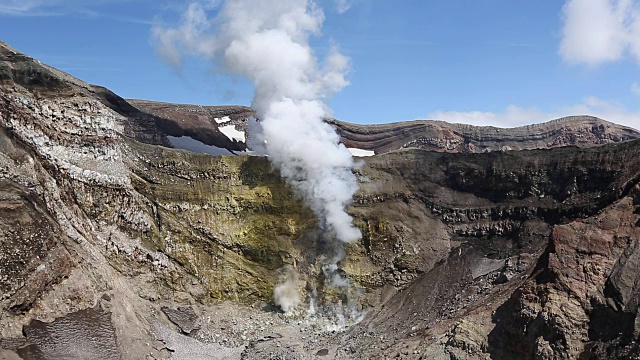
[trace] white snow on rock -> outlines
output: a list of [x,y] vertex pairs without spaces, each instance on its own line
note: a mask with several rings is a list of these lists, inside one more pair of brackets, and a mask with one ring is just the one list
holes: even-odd
[[233,140],[240,142],[246,142],[245,135],[246,134],[242,131],[238,131],[235,127],[235,125],[226,125],[228,126],[223,126],[218,128],[222,133],[230,139]]
[[229,116],[225,116],[221,118],[214,118],[215,122],[219,124],[225,123],[231,121],[231,120]]
[[351,153],[353,156],[360,157],[366,157],[375,155],[375,151],[370,150],[366,150],[357,148],[347,148]]
[[227,149],[209,145],[206,144],[187,136],[179,137],[167,136],[167,137],[173,147],[189,151],[196,153],[203,153],[211,155],[225,155],[229,156],[234,154]]

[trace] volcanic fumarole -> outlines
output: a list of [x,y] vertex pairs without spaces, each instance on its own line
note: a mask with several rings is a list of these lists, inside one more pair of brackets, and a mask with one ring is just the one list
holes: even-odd
[[[347,294],[352,294],[349,282],[340,276],[337,264],[344,256],[343,244],[356,242],[362,234],[353,226],[351,216],[345,211],[358,187],[352,171],[357,165],[333,128],[323,120],[330,114],[325,100],[349,84],[344,75],[349,71],[349,60],[333,45],[322,62],[317,59],[309,43],[311,37],[320,35],[325,14],[318,5],[308,0],[227,0],[218,7],[214,4],[191,3],[184,14],[180,25],[172,28],[158,27],[153,28],[153,36],[159,54],[172,64],[180,64],[183,52],[200,55],[223,64],[227,71],[241,75],[251,80],[256,88],[252,104],[258,119],[250,127],[250,148],[256,153],[265,154],[286,180],[307,203],[317,216],[319,237],[324,244],[320,257],[321,269],[325,282]],[[286,312],[300,305],[297,276],[293,267],[287,267],[274,292],[274,301]],[[212,18],[206,13],[210,10],[217,10],[217,15]],[[312,304],[315,297],[312,290],[309,295]]]

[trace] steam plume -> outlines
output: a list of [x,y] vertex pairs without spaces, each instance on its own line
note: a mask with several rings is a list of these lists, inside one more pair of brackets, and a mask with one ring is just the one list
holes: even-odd
[[[180,63],[184,47],[203,56],[220,58],[230,72],[243,75],[254,83],[255,93],[252,105],[260,121],[252,128],[253,150],[262,150],[287,181],[307,203],[317,216],[320,228],[342,243],[353,243],[362,235],[352,224],[352,218],[344,211],[358,187],[352,171],[354,162],[350,153],[339,141],[339,137],[331,126],[323,121],[329,114],[324,100],[347,85],[345,74],[349,68],[349,60],[334,47],[320,64],[309,45],[309,37],[320,34],[324,16],[323,11],[310,0],[226,0],[214,20],[206,18],[205,6],[191,3],[180,27],[174,28],[153,28],[153,34],[158,52],[171,63]],[[341,259],[332,258],[334,263]]]
[[287,265],[283,270],[277,285],[274,289],[274,301],[277,306],[279,306],[285,313],[297,307],[301,302],[298,290],[298,276],[293,267]]
[[351,217],[345,213],[344,208],[351,200],[357,186],[351,170],[354,164],[350,152],[340,143],[336,132],[322,120],[328,115],[322,100],[348,84],[344,76],[349,61],[336,50],[332,50],[320,69],[308,43],[309,35],[319,33],[323,19],[323,12],[307,0],[266,1],[254,0],[235,0],[226,2],[222,13],[224,36],[230,40],[224,51],[224,56],[230,70],[244,75],[255,83],[255,94],[253,106],[261,120],[261,133],[252,135],[259,140],[266,140],[264,149],[271,161],[304,198],[313,210],[323,226],[335,231],[337,238],[345,242],[355,242],[361,235],[351,224]]

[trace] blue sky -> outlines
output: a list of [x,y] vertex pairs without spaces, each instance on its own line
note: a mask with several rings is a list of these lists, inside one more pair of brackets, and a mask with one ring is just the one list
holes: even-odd
[[[351,59],[350,84],[329,102],[337,119],[359,123],[379,123],[428,118],[487,125],[512,126],[545,121],[565,115],[590,114],[640,128],[640,2],[636,0],[572,0],[568,1],[500,0],[408,0],[400,1],[380,0],[320,1],[326,15],[322,35],[311,40],[319,58],[334,44]],[[182,67],[171,66],[157,55],[152,39],[152,28],[177,26],[189,2],[141,0],[0,0],[0,38],[18,50],[91,83],[106,86],[123,97],[206,105],[237,104],[250,105],[253,87],[238,75],[224,74],[220,66],[197,56],[186,56]],[[215,17],[216,7],[209,7],[209,16]]]

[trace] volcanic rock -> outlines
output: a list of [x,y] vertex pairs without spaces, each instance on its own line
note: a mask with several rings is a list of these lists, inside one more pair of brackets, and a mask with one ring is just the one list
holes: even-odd
[[[319,238],[313,213],[296,197],[265,158],[242,155],[247,145],[228,134],[246,132],[247,119],[254,114],[247,107],[205,107],[125,100],[106,89],[83,82],[0,44],[0,349],[2,356],[37,354],[51,358],[73,358],[77,348],[51,344],[57,336],[101,356],[132,359],[202,356],[252,359],[285,358],[444,358],[465,359],[510,358],[585,359],[638,357],[639,307],[640,140],[638,131],[591,117],[572,117],[516,129],[499,129],[428,121],[364,126],[331,120],[347,147],[375,151],[356,172],[360,188],[349,210],[364,237],[348,247],[339,268],[358,290],[358,308],[367,308],[365,320],[348,328],[338,328],[323,317],[279,313],[270,301],[281,267],[295,267],[307,289],[322,288]],[[214,156],[177,149],[172,141],[184,136],[210,147],[223,148],[240,156]],[[101,341],[89,345],[83,335],[106,328]],[[89,313],[92,324],[68,322]],[[173,321],[190,337],[177,333]]]

